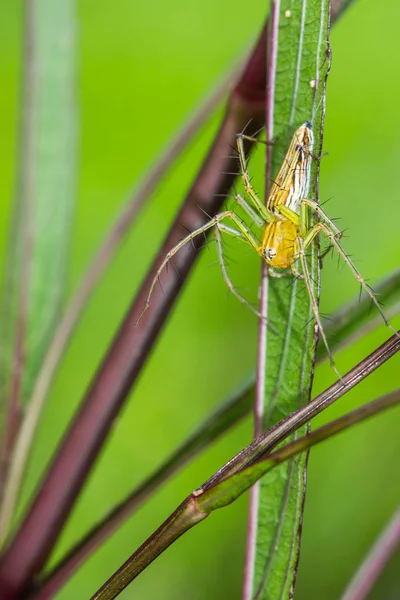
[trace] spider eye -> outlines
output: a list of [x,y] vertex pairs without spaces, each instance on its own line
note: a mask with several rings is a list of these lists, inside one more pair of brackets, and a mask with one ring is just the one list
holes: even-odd
[[266,259],[266,260],[270,261],[274,259],[277,253],[275,248],[266,248],[264,252],[264,256]]

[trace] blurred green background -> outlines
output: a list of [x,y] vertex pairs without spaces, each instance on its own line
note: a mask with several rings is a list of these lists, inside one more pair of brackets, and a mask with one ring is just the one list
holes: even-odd
[[[117,0],[111,4],[102,0],[77,2],[78,36],[78,99],[81,122],[80,175],[68,284],[70,295],[124,200],[179,126],[258,34],[265,16],[265,3],[258,0],[250,5],[233,0],[141,3]],[[226,292],[212,244],[201,258],[134,392],[117,422],[55,553],[54,559],[161,462],[194,427],[249,375],[255,363],[257,323],[255,317]],[[347,232],[345,247],[356,260],[363,275],[373,283],[400,264],[400,209],[397,173],[400,162],[400,114],[398,109],[400,50],[397,40],[400,5],[394,0],[381,3],[365,0],[352,7],[334,27],[331,36],[333,59],[328,85],[324,148],[330,155],[322,161],[321,200],[330,199],[327,210]],[[360,560],[399,502],[400,486],[398,471],[400,410],[394,410],[312,450],[296,599],[337,599]],[[153,196],[92,301],[64,361],[42,421],[23,496],[28,498],[91,378],[194,174],[220,120],[222,107]],[[121,598],[240,598],[248,497],[214,515],[183,537],[126,590]],[[250,417],[172,481],[96,553],[59,594],[60,599],[87,598],[188,494],[252,438]],[[1,260],[9,219],[9,208],[14,188],[22,33],[21,4],[2,0],[0,23],[0,128]],[[397,386],[400,360],[397,356],[318,419],[313,428]],[[353,279],[333,258],[324,261],[321,312],[331,313],[359,292]],[[256,296],[259,260],[231,243],[227,254],[236,260],[235,277]],[[336,358],[343,373],[389,336],[384,326]],[[400,557],[396,557],[371,598],[398,598],[400,594]],[[333,372],[326,363],[317,368],[314,395],[333,381]],[[262,156],[253,159],[250,169],[262,181]]]

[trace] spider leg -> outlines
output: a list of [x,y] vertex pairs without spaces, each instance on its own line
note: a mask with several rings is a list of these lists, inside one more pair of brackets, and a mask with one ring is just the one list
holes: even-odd
[[265,222],[271,222],[275,220],[275,216],[270,212],[259,198],[251,184],[250,177],[247,168],[246,158],[244,150],[243,139],[249,139],[241,134],[237,134],[237,147],[244,187],[246,192],[252,201],[256,210]]
[[268,276],[279,279],[291,275],[291,273],[290,271],[286,271],[278,272],[272,267],[268,265]]
[[260,228],[264,228],[265,226],[265,220],[261,217],[256,212],[244,199],[240,194],[236,194],[234,197],[235,199],[242,208],[249,216],[256,225]]
[[291,264],[291,271],[294,276],[299,279],[305,279],[304,275],[299,272],[296,267],[295,262],[296,264],[296,258]]
[[305,253],[306,243],[300,235],[296,240],[299,258],[301,263],[305,284],[307,289],[315,319],[317,325],[328,355],[329,360],[332,367],[340,380],[342,378],[337,368],[328,344],[325,332],[321,321],[318,304],[313,288]]
[[225,282],[230,291],[234,294],[239,301],[245,305],[255,314],[260,318],[268,322],[266,318],[262,316],[260,312],[255,309],[248,300],[243,297],[234,286],[229,276],[226,266],[223,249],[221,232],[223,232],[243,240],[243,241],[247,241],[244,237],[242,233],[229,227],[227,227],[222,223],[218,223],[214,229],[214,235],[217,243],[218,255],[220,266]]
[[[340,239],[342,236],[342,232],[323,210],[318,203],[312,200],[307,198],[303,198],[301,202],[303,209],[307,206],[311,208],[329,228],[335,237],[335,238]],[[306,234],[304,233],[303,237],[306,237]]]
[[[177,252],[186,244],[215,226],[225,219],[230,219],[236,226],[239,230],[239,236],[255,250],[258,255],[259,253],[259,243],[258,241],[249,230],[245,223],[232,211],[224,211],[216,215],[201,227],[198,228],[187,236],[168,252],[156,273],[149,290],[145,304],[145,306],[136,323],[137,326],[143,315],[149,307],[152,294],[163,270]],[[227,227],[233,232],[235,230]]]
[[265,145],[274,145],[274,141],[262,140],[256,137],[250,136],[243,134],[239,134],[242,138],[255,143],[261,143]]
[[319,222],[313,227],[309,231],[303,241],[305,249],[309,246],[313,240],[320,231],[324,233],[333,247],[334,247],[345,262],[352,273],[363,289],[368,295],[379,312],[386,326],[396,335],[400,338],[400,335],[393,327],[386,316],[373,292],[368,285],[354,264],[341,245],[337,237],[337,228],[335,225],[332,229],[325,223]]
[[[307,198],[303,198],[300,207],[300,221],[299,219],[300,228],[303,238],[306,238],[309,230],[309,223],[307,211],[307,206],[318,215],[331,229],[336,238],[339,239],[342,237],[342,232],[323,210],[317,202]],[[323,260],[333,247],[333,243],[329,243],[328,247],[323,251],[320,257],[320,261],[321,267]]]

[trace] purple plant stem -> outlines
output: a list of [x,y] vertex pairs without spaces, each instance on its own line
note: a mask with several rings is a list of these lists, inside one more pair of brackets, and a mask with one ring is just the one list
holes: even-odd
[[400,350],[400,330],[344,375],[342,379],[335,382],[310,402],[302,406],[293,413],[269,429],[230,460],[205,483],[201,488],[206,489],[212,486],[216,480],[221,481],[247,465],[257,458],[254,454],[254,448],[258,449],[256,453],[269,451],[289,435],[295,431],[359,383],[393,356]]
[[218,87],[191,118],[188,123],[160,156],[117,220],[110,231],[93,260],[63,319],[57,331],[47,357],[50,364],[46,369],[44,364],[43,387],[40,391],[42,397],[47,392],[53,377],[55,369],[65,349],[66,345],[85,306],[98,281],[114,256],[121,243],[135,221],[145,202],[154,191],[169,168],[188,144],[214,109],[223,98],[235,78],[236,68]]
[[102,586],[89,600],[111,600],[121,593],[133,579],[137,576],[175,541],[188,530],[207,517],[207,513],[198,510],[196,504],[196,495],[192,492],[162,524],[140,547]]
[[398,508],[385,528],[375,543],[370,552],[360,567],[340,600],[364,600],[372,589],[386,565],[400,546],[400,508]]
[[[265,31],[258,41],[241,79],[231,95],[225,116],[214,142],[146,279],[130,308],[72,423],[35,496],[25,518],[0,563],[0,600],[10,600],[20,597],[28,591],[35,576],[44,566],[74,505],[80,491],[116,417],[141,369],[198,254],[189,246],[181,250],[176,256],[175,264],[177,269],[170,269],[163,277],[162,290],[156,287],[150,307],[137,328],[136,323],[143,309],[151,282],[166,253],[181,240],[186,230],[193,231],[205,222],[204,212],[212,216],[218,212],[224,196],[228,193],[235,179],[231,173],[237,170],[237,159],[230,157],[237,133],[251,120],[256,131],[264,124],[264,112],[265,68],[259,69],[264,65]],[[199,239],[195,244],[197,249],[203,244]]]

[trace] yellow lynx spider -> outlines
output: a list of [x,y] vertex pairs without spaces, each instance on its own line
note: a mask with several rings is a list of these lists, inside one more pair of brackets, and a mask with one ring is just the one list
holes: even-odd
[[[335,248],[364,290],[369,296],[389,328],[396,333],[383,312],[374,294],[340,244],[342,233],[317,203],[307,197],[310,183],[310,174],[314,136],[311,122],[305,122],[295,132],[282,165],[272,185],[266,206],[257,196],[251,184],[247,168],[243,143],[243,139],[256,140],[242,134],[237,135],[237,146],[244,188],[251,202],[251,206],[241,195],[235,195],[235,199],[261,233],[260,238],[256,237],[246,223],[233,210],[226,210],[217,214],[201,227],[191,233],[169,251],[157,272],[149,291],[144,309],[137,322],[149,306],[154,288],[164,268],[181,247],[213,227],[218,248],[219,260],[225,281],[237,298],[258,314],[248,301],[235,289],[228,275],[223,258],[221,232],[239,239],[249,245],[269,265],[268,274],[274,277],[281,277],[291,273],[297,278],[304,279],[313,312],[331,364],[339,377],[321,321],[317,300],[314,293],[305,252],[319,233],[323,233],[329,241],[328,250]],[[314,225],[310,226],[309,211],[316,214],[320,220]],[[296,265],[299,261],[302,273],[297,270]]]

